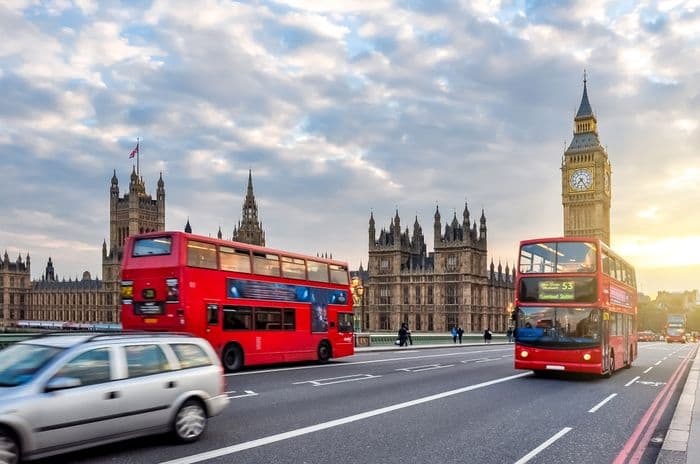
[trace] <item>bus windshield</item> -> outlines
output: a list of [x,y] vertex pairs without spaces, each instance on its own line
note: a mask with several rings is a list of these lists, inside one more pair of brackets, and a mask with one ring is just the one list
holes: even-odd
[[535,307],[523,307],[517,308],[518,323],[515,335],[518,342],[532,345],[551,346],[591,345],[600,343],[600,310],[595,308],[557,307],[537,306]]
[[521,248],[519,269],[521,273],[543,273],[596,272],[596,244],[587,242],[544,242],[524,245]]

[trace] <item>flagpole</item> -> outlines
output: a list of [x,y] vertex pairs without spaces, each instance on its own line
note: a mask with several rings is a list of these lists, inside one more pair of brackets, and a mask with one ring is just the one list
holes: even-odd
[[140,144],[139,137],[137,137],[137,147],[136,154],[137,162],[137,166],[136,173],[137,171],[137,176],[140,175],[139,163],[140,149]]

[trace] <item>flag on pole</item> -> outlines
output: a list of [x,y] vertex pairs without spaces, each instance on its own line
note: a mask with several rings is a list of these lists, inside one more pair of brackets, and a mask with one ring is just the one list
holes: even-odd
[[135,147],[130,153],[129,157],[130,159],[135,157],[135,156],[139,154],[139,143],[137,140],[137,144]]

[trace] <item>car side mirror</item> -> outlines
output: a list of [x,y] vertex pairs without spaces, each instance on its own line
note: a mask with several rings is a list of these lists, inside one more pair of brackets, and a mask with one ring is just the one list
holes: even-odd
[[45,390],[50,392],[51,391],[61,390],[66,389],[74,388],[82,385],[80,379],[72,377],[53,377],[47,384]]

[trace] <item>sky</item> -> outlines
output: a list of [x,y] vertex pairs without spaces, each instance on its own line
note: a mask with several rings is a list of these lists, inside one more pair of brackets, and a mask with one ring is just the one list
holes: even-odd
[[520,239],[563,235],[560,160],[573,135],[573,120],[582,96],[585,69],[588,94],[612,167],[611,246],[636,266],[640,291],[647,293],[700,289],[700,185],[700,113],[700,1],[577,1],[420,0],[314,1],[180,1],[4,0],[0,5],[0,252],[31,257],[33,278],[39,278],[50,256],[60,277],[77,278],[86,270],[100,278],[102,241],[109,238],[109,185],[114,170],[124,194],[134,162],[128,155],[140,138],[140,174],[152,196],[161,171],[166,188],[166,230],[182,230],[188,218],[196,234],[230,236],[240,217],[250,169],[268,247],[309,254],[328,253],[356,268],[367,263],[368,221],[372,212],[379,233],[399,211],[403,230],[418,219],[431,252],[433,215],[438,205],[444,224],[468,205],[472,219],[487,217],[489,262],[514,265]]

